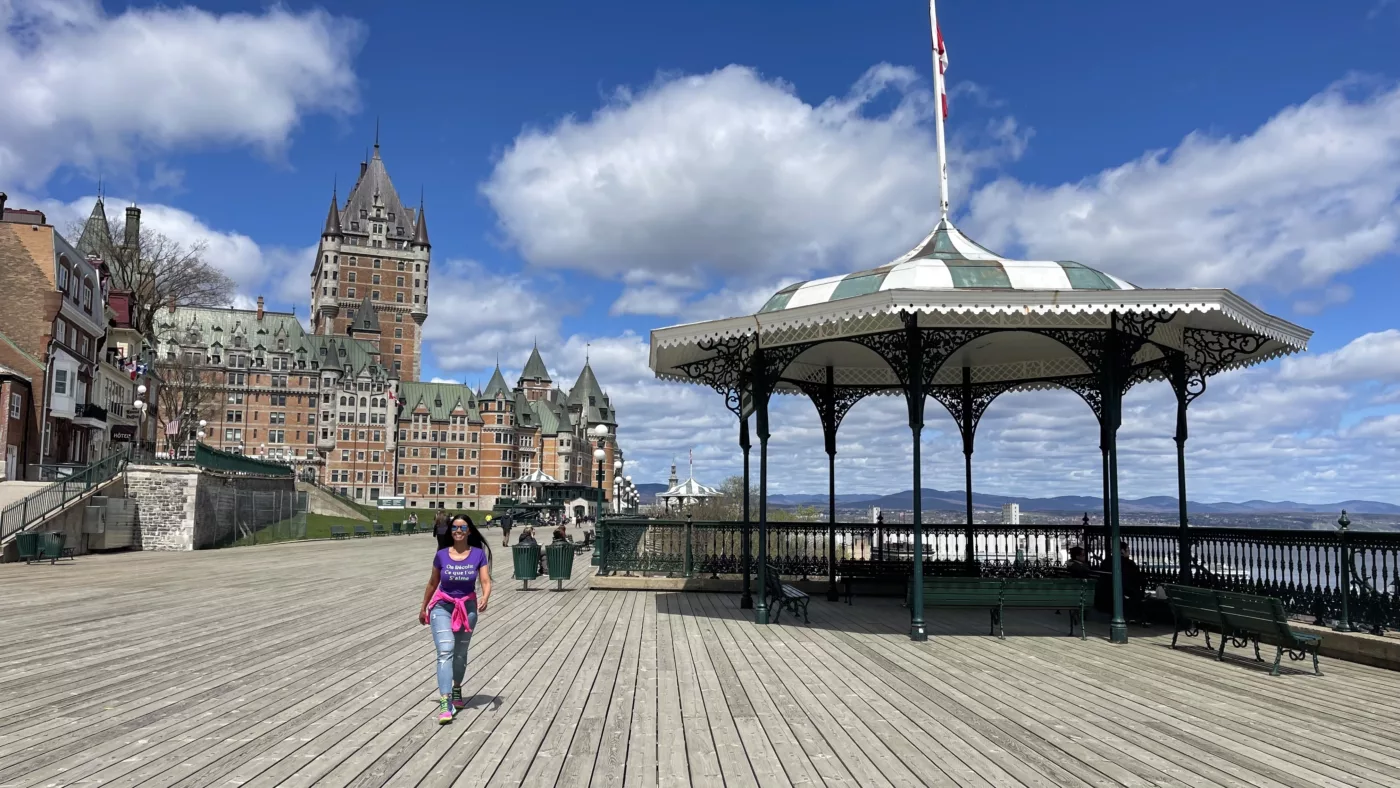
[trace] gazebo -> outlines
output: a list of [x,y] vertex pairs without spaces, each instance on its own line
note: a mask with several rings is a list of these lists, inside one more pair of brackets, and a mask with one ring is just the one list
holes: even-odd
[[[852,406],[871,394],[903,396],[912,437],[913,536],[910,638],[925,640],[920,442],[929,397],[947,409],[962,436],[967,494],[967,552],[972,553],[972,462],[977,424],[991,402],[1006,392],[1062,387],[1079,395],[1099,420],[1108,547],[1114,594],[1110,640],[1126,643],[1119,544],[1117,439],[1124,395],[1136,384],[1165,380],[1175,392],[1179,527],[1186,530],[1185,451],[1188,406],[1204,391],[1210,376],[1303,350],[1312,332],[1267,313],[1226,289],[1148,289],[1073,261],[1008,260],[966,237],[948,218],[946,165],[942,177],[941,221],[908,253],[879,267],[790,285],[775,293],[756,314],[657,329],[651,333],[649,366],[660,379],[704,384],[717,390],[740,421],[739,442],[744,458],[744,524],[749,526],[749,417],[753,416],[759,444],[757,587],[766,587],[769,406],[773,394],[806,395],[818,409],[829,459],[831,523],[835,522],[834,463],[839,425]],[[757,623],[769,622],[764,593],[754,604],[749,587],[749,538],[743,538],[744,607],[754,607]],[[1191,563],[1189,541],[1183,537],[1178,564],[1184,579]],[[942,115],[935,112],[939,159],[946,162]],[[935,83],[942,96],[941,67],[935,66]],[[835,568],[831,560],[831,598],[835,598]],[[836,553],[834,527],[827,552]]]

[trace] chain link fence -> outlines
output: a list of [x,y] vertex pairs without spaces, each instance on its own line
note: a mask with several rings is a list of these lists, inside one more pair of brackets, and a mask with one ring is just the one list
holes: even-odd
[[224,486],[201,486],[196,503],[196,517],[198,540],[197,548],[215,548],[272,543],[306,538],[308,501],[307,493],[288,489],[250,489],[241,484]]

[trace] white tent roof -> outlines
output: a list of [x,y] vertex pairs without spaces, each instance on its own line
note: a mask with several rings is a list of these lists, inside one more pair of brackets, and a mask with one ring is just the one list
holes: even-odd
[[717,497],[722,494],[716,489],[702,484],[692,478],[689,478],[664,492],[657,495],[658,498],[696,498]]
[[559,480],[540,470],[537,469],[515,481],[522,483],[542,484],[555,483],[559,483]]

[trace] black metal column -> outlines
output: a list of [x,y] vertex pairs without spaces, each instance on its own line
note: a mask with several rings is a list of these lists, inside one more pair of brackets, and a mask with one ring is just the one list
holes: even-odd
[[742,542],[741,551],[742,579],[742,593],[740,603],[741,609],[752,609],[754,605],[751,589],[751,536],[750,513],[750,436],[747,416],[740,419],[740,445],[743,456],[742,522],[741,529]]
[[975,536],[972,481],[972,459],[975,437],[975,426],[973,422],[972,384],[970,367],[963,367],[962,372],[961,411],[962,415],[961,426],[963,449],[965,461],[966,529],[965,536],[966,542],[965,559],[969,565],[975,561]]
[[1103,355],[1103,429],[1107,460],[1108,505],[1107,534],[1112,580],[1112,616],[1110,624],[1110,643],[1123,644],[1128,643],[1127,626],[1124,614],[1124,594],[1120,536],[1118,473],[1118,455],[1116,443],[1116,434],[1121,423],[1121,408],[1122,394],[1119,358],[1120,338],[1115,324],[1107,334],[1105,351]]
[[761,624],[769,624],[769,613],[767,601],[768,527],[767,514],[767,447],[770,434],[769,428],[767,378],[765,366],[765,354],[763,348],[757,348],[753,355],[754,372],[753,379],[753,393],[757,432],[760,445],[759,474],[759,535],[757,573],[759,592],[755,606],[755,622]]
[[921,432],[923,425],[924,401],[922,336],[917,324],[917,314],[905,314],[906,336],[909,362],[907,395],[912,442],[913,512],[913,531],[910,608],[911,614],[910,639],[914,641],[926,641],[928,637],[924,619],[923,576],[923,538],[921,482]]
[[1177,472],[1179,511],[1179,528],[1178,533],[1179,547],[1178,556],[1179,570],[1178,574],[1179,582],[1183,584],[1190,584],[1192,579],[1192,563],[1193,559],[1191,539],[1189,531],[1184,448],[1187,437],[1187,405],[1184,396],[1178,394],[1177,422],[1175,438],[1177,459]]
[[829,509],[827,556],[829,583],[827,593],[827,600],[834,602],[839,600],[836,578],[836,519],[835,474],[836,438],[837,425],[836,420],[836,401],[834,377],[834,368],[828,364],[826,371],[826,379],[822,406],[824,410],[823,422],[825,445],[829,468]]

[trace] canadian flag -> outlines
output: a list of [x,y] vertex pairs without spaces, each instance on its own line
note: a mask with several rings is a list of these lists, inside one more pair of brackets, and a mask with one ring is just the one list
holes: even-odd
[[937,20],[934,0],[930,0],[930,15],[931,25],[934,34],[933,47],[938,70],[936,83],[944,119],[948,118],[948,101],[945,78],[948,62],[948,58],[945,43]]

